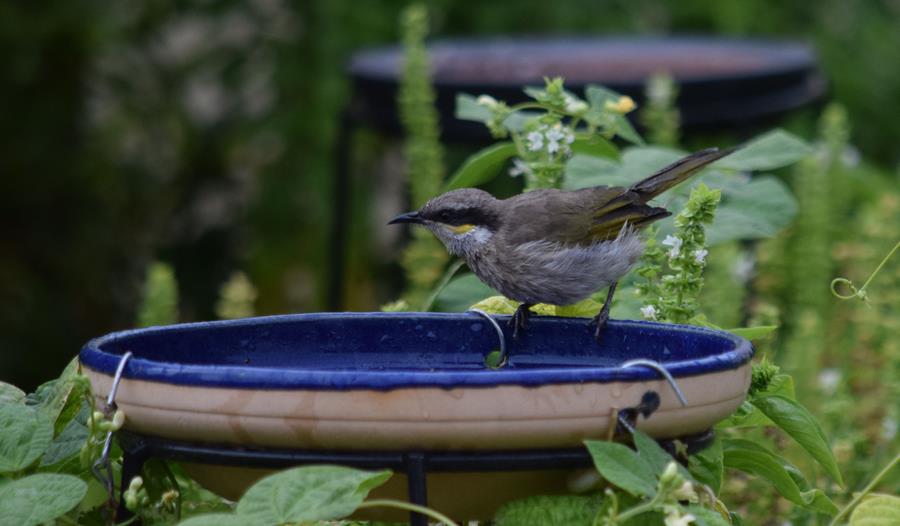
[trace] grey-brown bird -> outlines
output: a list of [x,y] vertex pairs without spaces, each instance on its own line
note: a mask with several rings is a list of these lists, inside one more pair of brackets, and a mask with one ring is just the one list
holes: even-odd
[[733,149],[722,150],[711,148],[689,155],[629,187],[598,186],[574,191],[547,189],[534,190],[501,200],[482,190],[471,188],[454,190],[431,199],[420,210],[399,215],[388,224],[414,223],[423,225],[434,233],[452,254],[462,257],[479,279],[505,296],[522,303],[510,321],[515,338],[527,327],[531,307],[535,304],[571,305],[583,300],[604,287],[608,287],[607,299],[598,314],[591,320],[598,340],[606,324],[617,283],[636,263],[645,249],[637,231],[656,221],[672,214],[664,208],[647,205],[650,200],[687,179],[707,165],[731,153]]

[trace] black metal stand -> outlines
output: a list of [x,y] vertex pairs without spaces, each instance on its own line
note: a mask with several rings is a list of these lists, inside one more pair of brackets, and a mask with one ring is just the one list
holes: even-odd
[[[585,448],[508,451],[470,451],[350,452],[244,448],[232,445],[215,445],[188,443],[122,431],[117,435],[124,455],[121,484],[123,494],[132,478],[140,474],[143,464],[150,458],[161,458],[170,460],[221,465],[267,468],[285,468],[299,465],[322,464],[334,464],[364,469],[389,469],[407,474],[408,482],[408,496],[411,503],[427,507],[427,474],[433,472],[508,471],[543,469],[582,468],[592,466],[592,460]],[[680,438],[660,441],[661,446],[674,453],[676,439],[686,445],[689,455],[710,445],[715,437],[711,429],[701,433]],[[428,517],[417,513],[410,513],[411,526],[426,526]],[[118,521],[131,518],[124,505],[120,502]]]

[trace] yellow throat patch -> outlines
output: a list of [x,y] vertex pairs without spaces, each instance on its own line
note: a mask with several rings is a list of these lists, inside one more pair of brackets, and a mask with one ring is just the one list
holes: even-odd
[[455,226],[451,226],[450,229],[454,232],[458,234],[464,234],[470,231],[475,228],[475,225],[469,224],[465,224],[463,225]]

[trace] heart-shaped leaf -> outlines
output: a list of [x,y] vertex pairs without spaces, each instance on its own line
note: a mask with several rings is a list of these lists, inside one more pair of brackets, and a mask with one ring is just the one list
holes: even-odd
[[453,176],[447,184],[447,190],[469,187],[474,187],[488,182],[498,174],[505,163],[518,152],[512,142],[502,142],[484,149],[470,156]]
[[739,150],[715,163],[716,167],[746,171],[761,170],[770,170],[789,165],[811,153],[812,149],[805,141],[781,129],[776,129],[754,138],[748,142]]
[[836,506],[822,491],[817,489],[802,491],[790,473],[785,469],[786,461],[771,451],[751,441],[742,439],[724,439],[723,443],[724,463],[726,467],[743,471],[760,477],[770,482],[782,496],[792,502],[805,508],[829,515],[835,515],[838,511]]
[[34,526],[48,522],[64,514],[76,506],[84,496],[88,486],[76,476],[40,473],[16,480],[0,486],[0,525]]
[[894,526],[900,523],[900,497],[889,495],[878,494],[867,497],[855,508],[850,517],[850,526]]
[[827,438],[817,421],[805,408],[796,401],[780,395],[769,395],[754,398],[751,403],[789,435],[815,459],[825,470],[832,479],[843,485],[842,478],[835,458],[829,446]]
[[2,404],[0,408],[0,450],[0,473],[16,472],[29,466],[48,448],[53,438],[53,426],[43,415],[33,407],[17,404]]
[[585,442],[587,448],[593,459],[595,466],[603,477],[612,484],[635,496],[653,496],[656,491],[656,478],[646,463],[640,459],[637,453],[624,445],[612,442],[590,440]]
[[305,466],[287,470],[264,478],[252,486],[239,501],[236,511],[249,524],[277,524],[340,519],[352,513],[366,497],[370,490],[382,484],[390,478],[391,471],[370,472],[337,466]]

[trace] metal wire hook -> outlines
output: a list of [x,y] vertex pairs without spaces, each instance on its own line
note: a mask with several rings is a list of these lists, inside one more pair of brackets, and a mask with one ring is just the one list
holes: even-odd
[[660,373],[668,382],[671,386],[682,406],[687,407],[688,403],[681,389],[674,378],[665,367],[656,361],[647,359],[636,359],[630,360],[620,365],[621,368],[626,368],[639,365],[651,368]]
[[[114,477],[112,467],[109,459],[114,431],[111,430],[107,432],[100,458],[92,465],[92,472],[97,479],[104,485],[111,503],[114,501]],[[112,385],[106,401],[106,407],[103,413],[108,416],[116,411],[117,406],[115,400],[119,384],[121,380],[126,363],[133,355],[132,351],[127,351],[121,357],[114,376]]]
[[489,314],[481,309],[471,308],[466,312],[471,312],[479,315],[487,320],[494,328],[497,332],[500,344],[500,354],[497,368],[507,365],[507,350],[504,333],[498,322]]

